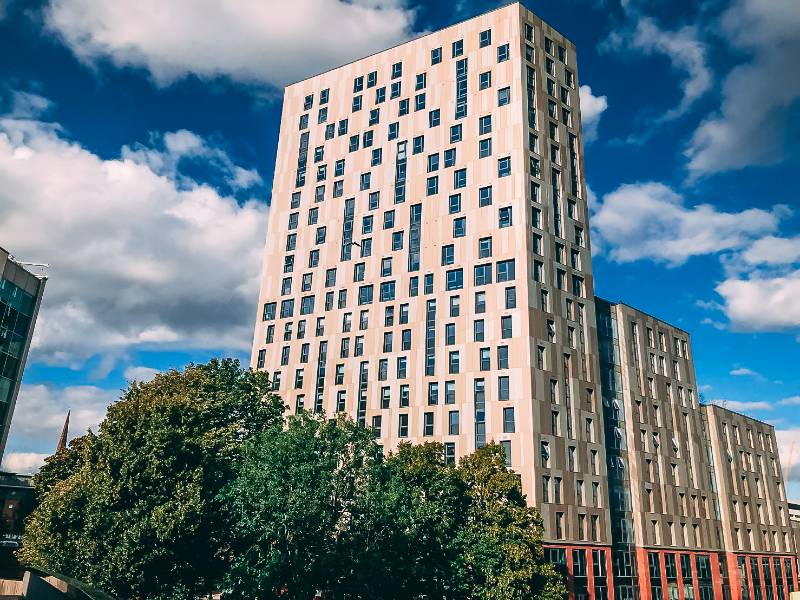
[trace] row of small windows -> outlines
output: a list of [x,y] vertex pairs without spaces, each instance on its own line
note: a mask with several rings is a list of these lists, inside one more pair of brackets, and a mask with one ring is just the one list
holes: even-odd
[[[492,32],[490,28],[479,33],[479,48],[491,47],[492,41]],[[509,43],[497,46],[497,62],[504,62],[510,58],[510,48]],[[463,40],[457,40],[451,43],[451,54],[453,58],[461,57],[464,52]],[[391,80],[402,78],[403,70],[402,61],[391,65]],[[442,47],[431,49],[430,55],[432,66],[438,64],[442,61]],[[372,71],[366,75],[366,88],[376,87],[378,82],[378,71]],[[364,91],[365,76],[356,76],[353,83],[353,93]],[[556,47],[552,39],[545,37],[545,52],[554,57]],[[558,59],[563,63],[567,63],[567,51],[565,47],[559,44],[557,48]],[[328,104],[330,89],[325,89],[320,92],[319,105]],[[525,36],[527,41],[533,42],[533,29],[529,24],[525,24]],[[313,93],[304,97],[304,109],[309,110],[313,105]],[[420,78],[424,81],[425,73],[416,75],[417,89],[420,89]],[[531,50],[527,54],[528,61],[532,63],[532,47],[528,46]]]
[[[349,119],[342,119],[335,123],[327,124],[328,116],[327,106],[319,109],[317,120],[317,124],[326,124],[325,136],[326,140],[332,139],[335,135],[344,136],[347,132]],[[510,87],[504,87],[497,90],[497,105],[501,107],[511,103],[511,92]],[[414,112],[427,109],[426,94],[423,92],[415,95],[414,100]],[[410,99],[401,99],[398,103],[397,116],[401,117],[410,114]],[[440,108],[429,110],[429,127],[435,127],[439,125],[441,118]],[[491,72],[480,73],[479,88],[483,90],[491,87]],[[380,123],[380,107],[371,109],[368,119],[368,125],[373,126]],[[299,125],[300,132],[309,128],[309,113],[300,114]],[[352,112],[359,112],[363,107],[362,96],[353,97]],[[390,123],[390,129],[396,137],[399,132],[399,122]],[[378,90],[375,103],[379,104],[385,101],[385,95]],[[351,138],[352,147],[354,138]]]

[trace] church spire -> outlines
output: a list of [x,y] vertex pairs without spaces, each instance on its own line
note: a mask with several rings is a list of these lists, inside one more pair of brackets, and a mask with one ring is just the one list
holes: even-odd
[[68,411],[57,446],[56,451],[57,452],[67,447],[67,439],[69,430],[69,426],[70,416],[71,410]]

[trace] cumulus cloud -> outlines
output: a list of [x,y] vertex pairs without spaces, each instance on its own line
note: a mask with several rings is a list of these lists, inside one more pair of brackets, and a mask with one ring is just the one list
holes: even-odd
[[695,176],[742,168],[753,165],[775,164],[790,155],[797,155],[799,148],[796,126],[792,125],[800,109],[800,70],[796,67],[800,60],[800,11],[795,0],[737,0],[723,15],[716,30],[728,39],[734,49],[749,56],[749,60],[733,68],[725,77],[722,87],[722,100],[720,110],[701,123],[694,133],[686,150],[689,172]]
[[212,167],[218,170],[231,190],[245,190],[264,182],[256,170],[243,168],[235,164],[224,149],[214,145],[200,136],[190,131],[183,129],[165,134],[156,133],[151,135],[150,145],[135,144],[134,146],[123,146],[121,157],[147,166],[155,173],[166,176],[190,188],[195,185],[195,181],[182,175],[179,169],[182,163],[187,162],[200,163],[207,167]]
[[[159,167],[153,150],[123,148],[120,159],[103,159],[65,136],[58,125],[32,120],[0,118],[0,240],[20,258],[50,263],[49,279],[33,343],[32,359],[79,369],[92,356],[100,355],[105,372],[132,347],[246,349],[250,344],[267,210],[262,200],[239,201],[208,185],[176,175],[169,161],[189,153],[210,152],[208,144],[186,131],[165,138]],[[189,145],[175,146],[178,139]]]
[[792,429],[776,429],[775,433],[782,465],[783,475],[786,482],[800,488],[800,446],[800,428]]
[[751,265],[785,265],[800,262],[800,236],[790,238],[771,236],[767,236],[757,240],[741,254],[741,258],[747,263]]
[[129,366],[124,371],[124,377],[129,381],[147,382],[153,379],[160,371],[151,367],[141,366]]
[[8,102],[11,108],[7,112],[9,118],[26,119],[36,119],[42,117],[53,108],[53,103],[48,99],[38,94],[21,90],[10,90]]
[[759,379],[763,378],[762,374],[745,367],[735,368],[728,373],[732,376],[749,377],[753,377]]
[[752,209],[736,212],[723,212],[708,203],[688,207],[683,196],[663,184],[654,181],[623,185],[603,198],[595,207],[591,220],[595,237],[612,260],[619,262],[629,262],[641,259],[648,259],[674,266],[683,264],[689,257],[742,248],[757,237],[774,232],[778,228],[781,218],[789,212],[785,206],[777,205],[770,210]]
[[579,89],[581,116],[581,123],[585,141],[590,142],[597,139],[598,126],[601,117],[608,107],[607,96],[595,96],[592,91],[590,85],[581,85]]
[[43,464],[48,455],[44,453],[26,452],[11,452],[4,455],[2,466],[3,470],[14,473],[31,474],[36,473]]
[[743,401],[724,399],[714,399],[709,401],[709,403],[718,405],[733,411],[749,414],[751,412],[771,411],[775,408],[771,403],[764,401]]
[[106,59],[119,67],[143,68],[149,71],[157,83],[164,85],[191,74],[204,78],[226,77],[242,82],[280,86],[406,40],[413,34],[414,12],[406,7],[403,0],[296,0],[289,11],[281,0],[172,0],[166,3],[159,0],[52,0],[45,11],[45,20],[49,28],[58,34],[80,60],[91,63]]
[[602,49],[615,52],[634,50],[647,55],[661,55],[669,60],[673,69],[686,75],[681,84],[682,97],[679,104],[666,112],[660,117],[660,121],[668,121],[679,117],[686,113],[696,101],[710,89],[713,81],[713,76],[708,64],[708,48],[701,38],[699,29],[694,26],[686,26],[672,31],[663,29],[651,18],[643,16],[628,6],[629,16],[635,25],[612,33],[601,46]]
[[11,452],[20,454],[39,453],[50,448],[52,453],[55,449],[68,411],[71,411],[69,439],[86,433],[89,428],[95,430],[104,417],[108,406],[118,399],[121,391],[101,388],[89,385],[58,387],[41,384],[22,384],[19,394],[7,445]]
[[769,276],[756,272],[748,276],[744,275],[727,279],[716,286],[716,292],[723,298],[724,304],[723,310],[731,322],[732,328],[743,331],[777,331],[800,327],[800,287],[800,268],[785,275]]

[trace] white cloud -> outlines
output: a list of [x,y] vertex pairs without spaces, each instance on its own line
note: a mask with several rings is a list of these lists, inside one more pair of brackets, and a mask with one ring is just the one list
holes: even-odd
[[151,367],[141,366],[130,366],[125,369],[124,376],[127,380],[131,381],[135,380],[141,382],[147,382],[153,379],[160,371]]
[[791,119],[796,116],[800,94],[800,17],[796,0],[737,0],[722,17],[716,31],[726,37],[735,51],[749,55],[750,61],[736,66],[727,75],[722,86],[722,100],[720,110],[702,123],[694,133],[686,150],[690,173],[695,176],[757,165],[769,165],[781,161],[790,153],[799,150]]
[[724,399],[711,399],[709,403],[718,405],[733,411],[745,413],[767,411],[772,411],[774,408],[773,404],[765,401],[743,401]]
[[196,184],[192,179],[182,176],[179,169],[183,161],[199,162],[206,166],[219,170],[228,186],[233,190],[245,190],[263,183],[262,179],[255,169],[245,169],[235,164],[223,148],[214,145],[200,136],[187,130],[151,135],[150,146],[137,144],[132,147],[124,146],[121,153],[121,157],[147,166],[154,172],[192,187]]
[[800,395],[790,396],[779,401],[779,404],[783,406],[800,406]]
[[757,240],[741,254],[741,258],[747,263],[751,265],[783,265],[800,262],[800,236],[789,238],[771,236],[767,236]]
[[781,461],[783,474],[784,478],[788,484],[792,483],[796,485],[800,482],[800,428],[793,429],[776,429],[775,433]]
[[754,273],[747,278],[740,276],[727,279],[714,288],[724,301],[724,311],[734,328],[743,331],[775,331],[800,327],[800,268],[785,275],[771,276]]
[[623,185],[603,198],[601,203],[597,203],[591,219],[596,238],[613,261],[624,262],[646,259],[667,263],[672,266],[680,265],[690,257],[742,248],[754,238],[773,232],[778,228],[780,218],[789,212],[783,205],[776,205],[771,211],[752,209],[736,212],[722,212],[709,204],[686,206],[684,197],[668,187],[656,181]]
[[745,367],[735,368],[728,373],[732,376],[740,376],[753,377],[759,379],[763,377],[761,374],[748,368]]
[[2,466],[3,470],[14,473],[31,474],[36,473],[43,464],[48,455],[44,453],[24,452],[11,452],[4,455]]
[[612,33],[602,45],[603,49],[614,51],[634,49],[646,55],[662,55],[669,60],[673,69],[686,74],[681,84],[682,96],[679,104],[662,115],[659,121],[668,121],[684,115],[697,100],[711,88],[713,76],[707,62],[708,48],[701,38],[698,28],[693,26],[686,26],[673,31],[664,30],[651,18],[643,16],[637,11],[627,6],[630,19],[636,23],[634,27]]
[[280,86],[406,40],[413,34],[414,12],[406,7],[403,0],[297,0],[289,6],[280,0],[172,0],[166,3],[160,0],[52,0],[45,12],[45,20],[81,60],[92,63],[106,58],[119,67],[139,67],[147,69],[158,83],[166,84],[190,74],[205,78],[224,76],[242,82]]
[[590,142],[597,139],[598,127],[600,119],[602,115],[608,107],[607,96],[597,96],[593,95],[591,87],[587,85],[581,85],[579,89],[580,99],[581,121],[585,141]]
[[701,322],[701,324],[708,325],[718,330],[725,330],[727,327],[725,323],[706,317]]
[[71,411],[70,418],[69,439],[85,434],[90,427],[97,432],[97,427],[106,414],[107,407],[119,398],[120,391],[84,385],[60,388],[41,384],[22,384],[10,430],[7,448],[11,453],[44,453],[48,455],[54,452],[59,439],[67,412]]
[[[250,346],[267,211],[264,203],[254,199],[241,203],[204,184],[181,177],[176,179],[171,169],[159,170],[149,162],[155,156],[139,149],[120,159],[103,159],[63,136],[58,126],[37,121],[0,118],[0,240],[20,258],[50,263],[49,279],[34,339],[32,359],[79,368],[89,357],[100,354],[106,371],[132,347],[246,349]],[[172,154],[189,151],[185,148],[163,151],[165,164]],[[198,143],[194,135],[177,136]]]
[[53,107],[53,103],[48,99],[35,93],[18,90],[11,90],[9,99],[10,107],[8,116],[11,118],[28,119],[35,119],[41,117],[50,111]]

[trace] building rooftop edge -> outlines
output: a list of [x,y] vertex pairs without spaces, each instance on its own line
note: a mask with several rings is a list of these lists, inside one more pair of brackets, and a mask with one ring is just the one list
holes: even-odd
[[654,319],[684,333],[688,336],[692,336],[690,332],[672,323],[658,317],[648,312],[626,303],[621,301],[612,301],[595,294],[595,298],[612,305],[621,305]]
[[29,269],[4,247],[0,246],[0,253],[5,253],[7,259],[16,265],[21,269],[33,277],[37,278],[37,279],[46,281],[49,278],[45,275],[33,272]]
[[745,418],[745,419],[756,422],[771,428],[774,430],[775,426],[770,423],[743,413],[738,411],[733,410],[719,404],[712,402],[706,402],[703,406],[716,408]]
[[[532,14],[536,14],[524,5],[521,0],[512,0],[503,3],[494,8],[460,20],[454,23],[433,31],[427,31],[406,40],[363,56],[354,59],[331,68],[313,74],[298,80],[288,83],[283,87],[284,91],[288,88],[314,78],[336,70],[354,63],[421,39],[433,34],[455,27],[472,20],[497,11],[505,9],[513,5],[518,5],[528,11]],[[559,32],[560,35],[574,47],[573,43]],[[543,23],[545,21],[536,15]]]

